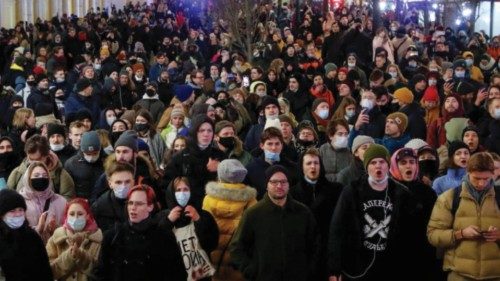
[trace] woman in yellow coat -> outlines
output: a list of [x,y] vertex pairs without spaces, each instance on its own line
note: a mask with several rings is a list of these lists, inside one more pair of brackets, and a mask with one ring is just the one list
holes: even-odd
[[241,183],[245,178],[247,171],[243,165],[236,159],[227,159],[220,163],[217,170],[219,182],[209,182],[206,186],[206,195],[203,202],[203,209],[211,213],[217,223],[219,230],[219,241],[217,249],[211,253],[211,260],[217,271],[211,280],[229,280],[236,281],[244,279],[240,272],[233,268],[230,264],[230,258],[228,246],[234,233],[245,210],[256,203],[256,197],[257,193],[255,189]]
[[88,280],[93,267],[98,257],[103,236],[101,231],[98,227],[91,213],[90,207],[86,199],[76,198],[67,203],[65,214],[64,225],[56,229],[54,233],[47,243],[46,247],[54,277],[56,280],[74,281],[83,281]]

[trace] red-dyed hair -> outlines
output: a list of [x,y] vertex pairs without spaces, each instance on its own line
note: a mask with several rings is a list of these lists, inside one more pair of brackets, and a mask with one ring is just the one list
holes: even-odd
[[85,228],[84,227],[83,231],[93,232],[98,229],[98,227],[96,223],[89,204],[87,200],[83,198],[74,198],[66,204],[63,221],[64,221],[64,225],[67,229],[71,229],[67,223],[67,219],[69,208],[74,204],[78,204],[84,208],[88,215]]
[[129,200],[132,194],[133,193],[137,191],[142,191],[146,193],[148,206],[149,205],[154,205],[155,209],[157,209],[160,207],[157,202],[156,197],[155,190],[154,192],[153,188],[148,185],[139,183],[139,184],[135,186],[130,189],[127,195],[127,200]]

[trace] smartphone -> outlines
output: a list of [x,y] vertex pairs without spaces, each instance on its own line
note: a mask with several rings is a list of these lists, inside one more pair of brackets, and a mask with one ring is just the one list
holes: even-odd
[[248,76],[244,76],[242,81],[242,85],[245,87],[249,87],[250,85],[250,80]]

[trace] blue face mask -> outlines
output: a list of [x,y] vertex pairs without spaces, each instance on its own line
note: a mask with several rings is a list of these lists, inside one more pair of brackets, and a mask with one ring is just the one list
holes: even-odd
[[71,228],[73,231],[77,232],[81,231],[85,228],[86,224],[86,220],[84,217],[80,216],[81,217],[68,217],[67,222],[67,223]]
[[280,155],[281,154],[272,152],[265,150],[264,149],[265,159],[270,161],[274,163],[275,162],[279,162],[280,160]]
[[187,204],[190,198],[190,192],[188,191],[178,191],[180,192],[175,192],[175,196],[178,203],[181,207],[185,207]]
[[465,76],[465,71],[455,71],[455,76],[458,78],[464,78]]
[[21,227],[24,223],[25,221],[25,217],[23,216],[5,216],[3,219],[3,220],[7,225],[9,228],[13,229],[17,229]]

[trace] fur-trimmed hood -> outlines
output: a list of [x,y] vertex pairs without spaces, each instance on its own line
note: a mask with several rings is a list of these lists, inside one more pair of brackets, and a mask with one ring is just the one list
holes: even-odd
[[250,201],[255,199],[257,195],[256,189],[241,183],[236,184],[216,182],[213,181],[206,184],[206,194],[213,197],[223,200],[245,202]]

